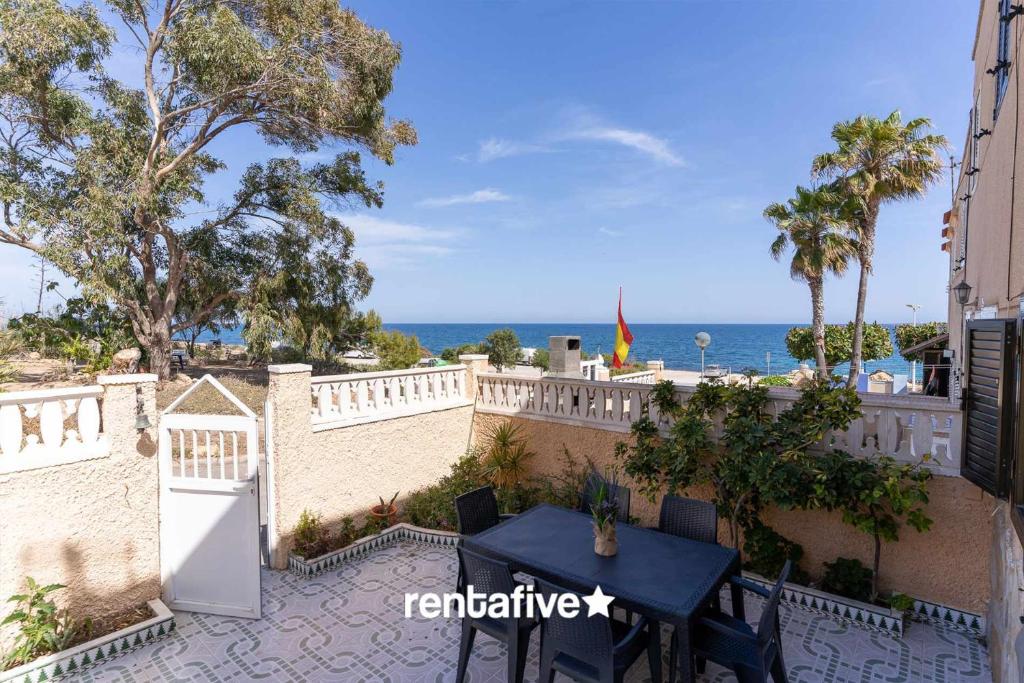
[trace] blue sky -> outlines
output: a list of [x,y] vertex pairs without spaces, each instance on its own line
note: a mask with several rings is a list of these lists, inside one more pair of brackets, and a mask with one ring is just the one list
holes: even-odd
[[[385,182],[385,208],[344,215],[377,282],[365,306],[377,309],[387,322],[601,322],[614,320],[618,285],[623,285],[626,320],[637,322],[803,322],[811,317],[806,285],[789,280],[787,266],[767,256],[774,229],[760,215],[767,203],[789,198],[796,183],[808,184],[810,159],[828,148],[832,123],[862,113],[883,115],[899,107],[906,117],[929,116],[959,156],[969,109],[977,2],[965,0],[826,2],[525,3],[377,2],[354,3],[363,20],[388,32],[403,45],[403,58],[388,105],[390,115],[414,121],[421,144],[400,150],[394,167],[368,160],[368,174]],[[867,311],[869,320],[909,320],[905,303],[922,303],[921,319],[945,319],[947,256],[939,250],[942,214],[950,205],[948,177],[923,200],[883,208]],[[283,152],[264,146],[255,135],[241,133],[214,147],[230,169],[208,187],[211,200],[230,195],[246,164]],[[9,314],[35,308],[29,257],[3,246],[4,297]],[[826,314],[836,323],[853,316],[856,273],[826,285]],[[110,68],[133,79],[135,56],[118,52]]]

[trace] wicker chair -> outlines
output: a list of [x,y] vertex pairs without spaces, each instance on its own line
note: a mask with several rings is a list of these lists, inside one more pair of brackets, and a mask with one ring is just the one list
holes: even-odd
[[717,544],[717,511],[715,505],[711,503],[667,494],[662,501],[658,531],[706,543]]
[[610,493],[616,497],[619,503],[617,518],[619,522],[629,522],[629,513],[631,492],[627,487],[606,482],[603,478],[596,474],[592,473],[585,482],[581,496],[579,510],[589,514],[594,500],[597,495],[602,483],[609,488]]
[[[472,617],[467,615],[462,620],[462,631],[457,672],[456,683],[464,683],[469,660],[477,630],[505,643],[508,651],[507,674],[507,683],[522,683],[527,659],[527,652],[532,631],[537,625],[537,620],[530,618],[513,618]],[[507,564],[486,557],[458,546],[460,566],[464,567],[466,580],[469,585],[473,586],[474,592],[486,595],[499,594],[511,595],[517,585]]]
[[[484,486],[461,495],[455,498],[456,513],[459,533],[463,536],[471,536],[497,525],[499,522],[514,516],[510,514],[500,514],[494,491],[491,486]],[[463,576],[463,569],[460,562],[457,580],[457,591],[461,593],[464,587]]]
[[731,577],[730,582],[766,599],[756,632],[744,621],[717,611],[702,618],[698,621],[694,635],[694,646],[698,672],[703,673],[703,660],[708,659],[732,670],[740,683],[766,683],[770,674],[775,683],[787,683],[786,669],[783,658],[778,610],[784,584],[791,570],[791,562],[787,561],[776,584],[770,591],[757,584],[739,577]]
[[[540,671],[539,682],[552,683],[556,671],[577,681],[588,683],[620,683],[633,663],[646,651],[653,681],[661,681],[660,634],[656,624],[641,617],[633,625],[598,615],[589,618],[583,610],[574,618],[564,618],[555,611],[541,622]],[[570,591],[538,579],[535,584],[545,598]]]

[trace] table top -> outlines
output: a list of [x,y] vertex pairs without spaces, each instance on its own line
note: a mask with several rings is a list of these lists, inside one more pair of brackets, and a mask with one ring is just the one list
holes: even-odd
[[609,558],[595,555],[591,515],[547,504],[542,504],[478,534],[464,538],[463,543],[468,549],[509,562],[513,568],[580,592],[590,592],[599,584],[604,593],[616,598],[616,604],[664,621],[689,621],[707,602],[710,597],[731,575],[739,572],[739,555],[736,550],[621,523],[617,525],[618,555]]

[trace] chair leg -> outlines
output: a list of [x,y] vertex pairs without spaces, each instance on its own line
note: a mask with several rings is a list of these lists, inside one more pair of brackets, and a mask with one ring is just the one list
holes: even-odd
[[553,668],[554,653],[546,650],[542,646],[539,670],[539,675],[538,679],[539,683],[554,683],[555,671]]
[[678,639],[677,631],[674,628],[670,640],[669,667],[669,683],[675,683],[678,673],[677,661]]
[[700,674],[704,674],[706,669],[706,658],[698,656],[695,659],[695,667],[696,673]]
[[462,631],[459,656],[456,683],[463,683],[467,671],[469,658],[472,650],[475,637],[475,630],[470,623],[468,619],[464,619],[462,626]]
[[780,649],[771,666],[771,673],[774,683],[788,683],[788,680],[785,666],[781,651]]
[[652,683],[661,683],[662,679],[662,662],[661,643],[660,639],[661,633],[661,627],[659,623],[651,620],[648,624],[648,646],[647,651]]
[[[522,683],[524,676],[526,666],[531,633],[527,631],[519,633],[516,639],[516,649],[515,653],[516,659],[516,664],[515,683]],[[509,654],[512,655],[512,645],[510,642],[509,649]]]

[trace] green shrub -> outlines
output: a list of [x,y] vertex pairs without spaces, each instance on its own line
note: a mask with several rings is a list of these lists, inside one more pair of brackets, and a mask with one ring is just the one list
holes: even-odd
[[323,523],[321,515],[313,513],[307,509],[301,513],[300,518],[293,530],[294,545],[293,550],[294,554],[305,559],[312,559],[344,547],[352,543],[358,536],[354,521],[349,517],[344,517],[341,521],[339,530],[336,534],[332,534],[328,527]]
[[758,380],[758,384],[766,386],[773,386],[788,387],[792,385],[791,379],[783,375],[768,375]]
[[842,596],[865,602],[870,601],[872,593],[872,570],[856,559],[849,559],[840,557],[833,562],[824,564],[826,570],[822,580],[822,590]]
[[14,364],[10,362],[15,355],[20,352],[22,346],[20,341],[12,332],[0,331],[0,385],[15,381],[19,374]]
[[745,568],[769,579],[776,579],[780,574],[786,561],[791,560],[793,565],[788,581],[805,585],[810,577],[798,565],[804,554],[803,546],[787,539],[770,527],[763,524],[757,524],[744,532],[744,544],[743,548],[746,559]]
[[14,610],[1,622],[0,626],[16,625],[18,630],[11,649],[3,656],[1,669],[13,668],[32,661],[40,657],[67,649],[82,635],[88,636],[91,629],[91,622],[87,621],[80,625],[71,618],[64,609],[59,611],[48,595],[66,587],[60,584],[39,585],[32,577],[26,577],[27,592],[11,596],[7,602],[15,605]]
[[472,450],[451,466],[451,472],[435,484],[413,492],[406,501],[404,507],[404,516],[414,525],[429,528],[454,531],[458,528],[454,502],[455,497],[485,484],[486,478],[477,453]]
[[472,343],[468,343],[453,347],[449,347],[442,350],[440,354],[440,358],[450,363],[455,364],[459,363],[459,355],[468,354],[477,354],[482,353],[481,344]]

